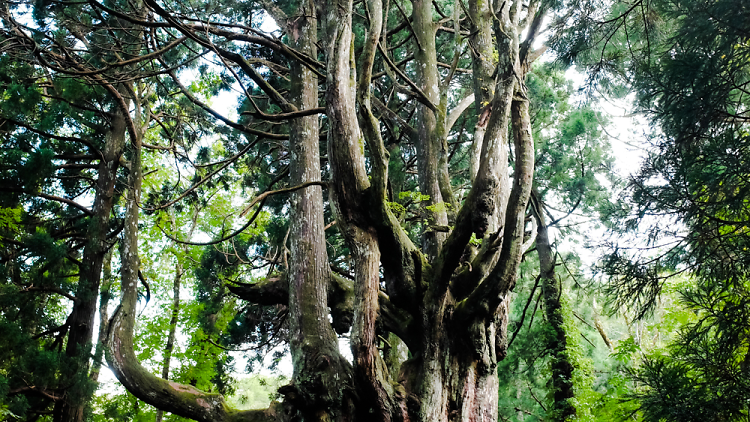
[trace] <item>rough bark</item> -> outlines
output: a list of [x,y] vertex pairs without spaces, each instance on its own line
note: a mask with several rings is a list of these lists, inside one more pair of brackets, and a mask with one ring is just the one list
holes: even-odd
[[471,182],[475,180],[478,171],[484,136],[488,120],[492,110],[491,102],[494,95],[494,83],[493,74],[496,68],[492,55],[494,45],[493,41],[492,28],[493,17],[491,7],[493,7],[491,0],[472,0],[467,3],[470,22],[470,35],[468,40],[472,59],[473,80],[475,101],[475,110],[477,121],[472,142],[469,165],[469,171]]
[[429,225],[440,226],[448,226],[447,202],[444,196],[453,197],[449,192],[450,188],[442,179],[443,172],[447,173],[447,148],[445,137],[446,112],[445,93],[440,90],[440,78],[437,65],[437,50],[435,36],[438,26],[433,20],[432,2],[428,0],[412,0],[412,18],[415,44],[414,51],[417,84],[426,97],[423,101],[429,103],[417,105],[417,131],[419,135],[415,141],[418,157],[417,163],[419,184],[421,193],[429,196],[428,206],[432,206],[433,210],[427,210],[428,224],[423,240],[423,250],[430,261],[437,256],[446,238],[446,233],[429,229]]
[[[370,109],[368,83],[356,87],[349,69],[353,59],[350,48],[352,39],[351,0],[332,0],[326,4],[326,52],[328,76],[326,98],[329,123],[328,151],[331,168],[331,197],[339,225],[351,249],[355,264],[354,317],[351,339],[351,346],[354,359],[354,383],[356,390],[360,391],[357,412],[362,417],[369,414],[382,421],[406,419],[401,403],[396,395],[389,373],[377,348],[378,340],[375,326],[379,309],[379,277],[380,255],[377,233],[369,217],[369,201],[376,207],[375,214],[387,211],[384,203],[387,169],[387,156],[378,132],[378,127]],[[381,21],[373,19],[360,74],[370,75]],[[373,168],[374,174],[371,185],[366,169],[363,150],[365,141],[375,155]],[[355,88],[360,105],[360,121],[356,117],[355,99],[351,94]],[[375,10],[382,9],[380,2],[369,1],[368,6]]]
[[[397,113],[383,111],[386,105],[371,97],[372,70],[377,53],[380,35],[389,33],[382,26],[383,6],[379,0],[364,1],[369,26],[360,55],[354,56],[352,25],[352,0],[327,0],[322,10],[326,64],[326,108],[330,203],[351,255],[354,283],[331,277],[325,249],[321,187],[311,185],[294,193],[291,210],[291,255],[288,273],[253,284],[232,286],[230,290],[255,303],[288,303],[294,371],[293,383],[280,389],[291,412],[305,420],[495,421],[497,417],[497,361],[503,357],[508,317],[508,295],[515,282],[524,246],[524,228],[534,162],[528,107],[523,81],[525,68],[520,36],[526,24],[521,21],[521,2],[503,3],[494,33],[499,59],[497,78],[488,77],[488,63],[478,63],[481,79],[475,83],[476,102],[491,101],[492,107],[488,116],[474,182],[455,216],[455,224],[448,232],[427,230],[421,250],[414,245],[387,205],[389,155],[381,135],[381,127],[372,110],[373,105],[390,121],[408,125]],[[432,1],[413,0],[411,20],[404,24],[414,30],[416,82],[407,81],[419,103],[415,116],[416,130],[409,131],[416,144],[419,188],[430,198],[432,225],[448,225],[447,202],[457,206],[447,179],[446,96],[438,73]],[[118,316],[110,341],[114,363],[124,385],[149,400],[200,420],[228,420],[232,417],[219,397],[147,376],[131,355],[134,290],[123,277],[124,295],[120,313],[129,312],[128,318]],[[317,117],[307,116],[289,120],[290,183],[296,185],[321,180]],[[290,101],[275,95],[270,84],[258,84],[286,114],[318,107],[316,74],[299,61],[291,60]],[[292,50],[315,58],[316,10],[312,3],[304,0],[294,18],[285,18],[279,9],[272,12],[277,21],[283,20]],[[333,328],[329,322],[329,306],[334,316],[333,325],[340,328],[334,313],[351,308],[352,368],[339,355]],[[484,241],[468,265],[461,264],[473,233]],[[509,125],[513,127],[515,166],[511,187],[508,161]],[[490,5],[476,5],[477,25],[490,25]],[[402,353],[395,357],[378,349],[383,344],[396,351],[401,340],[412,357],[404,362]],[[482,38],[484,55],[493,45]],[[405,78],[394,65],[390,70]]]
[[[292,196],[291,254],[288,274],[289,288],[290,346],[294,370],[292,386],[294,393],[287,393],[287,399],[294,402],[306,420],[346,420],[347,414],[341,410],[348,406],[344,380],[350,378],[349,365],[339,353],[337,338],[328,319],[328,292],[330,271],[326,249],[324,230],[322,190],[319,186],[312,186],[296,192]],[[290,123],[290,149],[292,157],[290,164],[290,178],[293,185],[320,180],[320,168],[318,124],[317,115],[293,119]],[[309,0],[301,3],[297,19],[290,26],[292,34],[292,44],[295,49],[311,56],[316,57],[317,22],[315,4]],[[291,69],[291,88],[293,104],[300,109],[316,108],[318,99],[317,78],[309,69],[299,63],[293,63]]]
[[[89,373],[89,377],[92,382],[98,383],[100,373],[104,358],[104,352],[109,320],[108,308],[111,297],[111,291],[114,281],[111,270],[112,249],[110,248],[105,255],[103,266],[103,279],[100,293],[98,310],[99,314],[99,327],[93,360],[91,369]],[[86,401],[85,406],[90,408],[91,403]]]
[[97,383],[104,357],[104,350],[108,329],[109,319],[108,308],[111,297],[111,290],[115,280],[112,274],[111,270],[112,248],[106,253],[103,265],[103,281],[100,294],[99,303],[99,328],[94,358],[89,377],[93,381]]

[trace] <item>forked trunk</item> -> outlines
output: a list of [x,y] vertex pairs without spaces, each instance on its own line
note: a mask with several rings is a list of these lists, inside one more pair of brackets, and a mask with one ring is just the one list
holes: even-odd
[[408,406],[413,420],[422,422],[433,421],[445,422],[454,421],[473,421],[493,422],[497,421],[498,379],[496,371],[497,361],[495,346],[495,325],[484,321],[477,321],[467,326],[463,321],[452,321],[448,317],[431,327],[432,334],[427,348],[424,353],[405,363],[401,381],[408,391],[414,391]]
[[[291,203],[290,264],[286,275],[243,286],[247,300],[288,305],[290,321],[290,346],[294,368],[292,383],[280,389],[285,404],[246,413],[229,410],[221,397],[151,376],[135,359],[131,346],[136,277],[123,269],[123,305],[113,327],[108,358],[122,383],[139,398],[175,413],[202,421],[259,420],[452,422],[497,420],[497,362],[504,357],[509,293],[514,286],[525,245],[525,222],[534,164],[528,105],[523,80],[528,64],[519,36],[523,31],[521,2],[503,3],[498,10],[495,46],[499,56],[496,78],[485,63],[478,64],[474,95],[482,112],[490,101],[482,140],[475,142],[482,152],[472,184],[461,203],[455,199],[447,175],[446,125],[447,87],[442,87],[437,66],[436,30],[432,1],[413,0],[410,28],[414,32],[416,81],[411,81],[394,65],[391,71],[408,84],[420,103],[415,114],[416,128],[405,129],[414,139],[420,193],[430,196],[422,247],[417,247],[393,213],[387,198],[389,156],[372,105],[382,111],[384,104],[373,99],[372,72],[382,28],[383,7],[380,0],[364,0],[369,25],[360,54],[355,58],[352,0],[327,0],[322,10],[324,35],[320,40],[326,56],[325,110],[327,127],[330,205],[350,253],[354,281],[331,276],[325,242],[318,117],[297,115],[289,120],[290,184],[296,187]],[[289,101],[254,74],[259,86],[287,116],[318,107],[317,73],[298,60],[290,60]],[[261,1],[283,28],[296,55],[316,58],[317,22],[315,5],[309,0],[303,0],[291,18],[270,3]],[[348,307],[351,311],[351,366],[341,357],[329,315]],[[477,25],[491,25],[492,6],[472,4]],[[399,349],[386,339],[402,340],[412,357],[403,363],[385,349]],[[492,55],[491,31],[483,27],[481,55]],[[509,125],[513,128],[514,174],[509,174]],[[126,226],[126,245],[134,249],[135,226]],[[524,22],[537,22],[543,14],[533,14],[534,1]],[[475,252],[470,244],[473,235],[483,243]],[[129,218],[137,220],[137,209],[129,203]],[[138,263],[124,256],[123,267]],[[536,33],[531,29],[527,46]],[[398,372],[386,365],[401,366]],[[449,213],[446,202],[456,208]]]

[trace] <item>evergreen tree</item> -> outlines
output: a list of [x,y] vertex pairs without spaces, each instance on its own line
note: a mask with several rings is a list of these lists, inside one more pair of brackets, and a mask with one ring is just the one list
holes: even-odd
[[[110,239],[118,229],[118,220],[111,217],[116,196],[117,175],[125,145],[126,113],[114,97],[121,94],[110,82],[102,81],[106,86],[56,72],[52,74],[39,62],[54,61],[51,67],[74,66],[77,60],[106,60],[107,52],[95,52],[90,56],[70,57],[66,64],[53,44],[61,41],[34,36],[6,14],[4,40],[12,48],[1,58],[4,71],[2,118],[4,134],[2,157],[4,168],[0,190],[4,207],[22,210],[17,232],[10,234],[4,254],[3,330],[8,333],[2,337],[15,340],[2,344],[11,408],[13,414],[44,412],[53,404],[56,420],[81,420],[86,399],[92,392],[93,385],[87,380],[95,314],[104,257],[111,246]],[[59,32],[67,29],[65,19],[60,19]],[[47,356],[36,364],[34,356]],[[50,48],[48,57],[43,54],[45,48]]]
[[697,321],[683,326],[668,355],[649,356],[633,376],[646,387],[635,394],[646,420],[663,421],[747,420],[748,413],[748,354],[750,326],[747,319],[748,285],[747,223],[748,219],[748,129],[746,89],[748,85],[748,32],[745,24],[750,13],[746,2],[689,0],[676,2],[663,1],[616,3],[591,35],[596,53],[572,51],[569,56],[598,68],[600,80],[614,82],[628,79],[637,96],[637,107],[648,115],[656,128],[649,138],[653,145],[640,171],[632,179],[628,193],[633,205],[622,203],[609,219],[619,232],[643,232],[653,253],[634,253],[625,248],[615,249],[603,262],[604,269],[611,277],[610,291],[616,304],[634,304],[642,317],[655,307],[666,280],[680,274],[689,274],[693,283],[681,292],[684,305],[696,313]]
[[[106,305],[112,280],[108,276],[102,286],[102,272],[109,273],[111,252],[123,227],[122,212],[115,206],[124,189],[122,177],[128,166],[126,143],[144,128],[138,127],[131,110],[149,103],[147,77],[152,74],[151,57],[144,57],[143,29],[115,14],[104,15],[90,6],[39,2],[31,6],[19,2],[2,6],[2,33],[3,102],[0,116],[3,126],[1,201],[6,208],[19,211],[17,231],[8,234],[9,248],[4,251],[3,331],[11,341],[2,345],[7,368],[2,374],[8,385],[4,392],[11,414],[32,419],[51,412],[55,421],[82,421],[96,385],[103,355],[100,344],[93,351],[95,318],[101,288],[100,339],[106,332]],[[142,5],[124,5],[128,17],[143,17]]]

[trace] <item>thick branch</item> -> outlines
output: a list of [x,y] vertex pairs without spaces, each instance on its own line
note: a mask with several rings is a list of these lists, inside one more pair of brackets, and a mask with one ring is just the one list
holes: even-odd
[[63,203],[69,205],[82,211],[89,216],[93,216],[94,214],[91,210],[76,202],[69,199],[53,195],[46,194],[42,193],[36,193],[22,189],[16,188],[0,187],[0,192],[6,192],[21,193],[42,198],[54,201]]
[[388,66],[398,74],[418,95],[417,100],[424,105],[434,112],[438,114],[438,108],[427,96],[419,87],[416,83],[409,78],[394,64],[382,47],[378,43],[378,47]]
[[[226,287],[239,298],[249,302],[266,306],[281,305],[287,305],[289,300],[289,287],[286,273],[253,283],[244,283],[234,282]],[[331,310],[332,324],[337,333],[344,334],[348,332],[351,327],[354,309],[354,281],[331,271],[327,291],[328,305]],[[398,312],[392,309],[392,313]]]
[[375,197],[384,198],[387,184],[388,162],[388,153],[385,148],[379,129],[379,123],[372,112],[370,91],[373,65],[375,60],[376,48],[381,31],[383,21],[382,0],[370,0],[366,3],[370,16],[370,25],[363,50],[357,87],[357,97],[359,118],[365,140],[369,148],[373,167],[372,179]]
[[317,70],[324,68],[324,64],[321,63],[308,55],[301,52],[283,43],[268,36],[260,34],[258,35],[253,35],[245,33],[239,33],[210,26],[194,26],[194,30],[203,30],[223,37],[229,40],[234,40],[257,44],[274,50],[287,56],[292,60],[298,60],[314,72],[320,77],[325,77]]
[[[387,160],[375,119],[369,107],[369,80],[360,81],[358,92],[360,103],[366,110],[364,114],[365,138],[381,161],[373,166],[376,170],[374,190],[368,177],[362,145],[363,137],[356,115],[356,105],[351,93],[354,86],[350,72],[354,59],[351,48],[352,36],[352,0],[329,0],[326,5],[326,36],[327,84],[326,101],[330,125],[328,152],[331,169],[331,195],[337,219],[354,258],[355,284],[355,307],[351,338],[351,348],[354,359],[355,382],[367,393],[359,397],[364,406],[374,413],[371,417],[383,421],[390,421],[396,410],[401,408],[396,402],[390,376],[377,349],[376,321],[378,313],[380,251],[377,234],[368,220],[368,198],[373,199],[378,207],[384,206],[384,194]],[[365,68],[361,76],[369,78],[382,17],[382,3],[370,0],[367,4],[372,14],[381,14],[371,20],[373,31],[366,44]]]
[[450,132],[451,129],[460,116],[469,106],[473,104],[475,97],[476,96],[472,93],[460,101],[450,112],[447,117],[446,128],[446,133]]
[[228,290],[240,298],[249,302],[261,305],[269,306],[274,305],[286,305],[288,301],[289,290],[288,281],[285,275],[272,277],[253,283],[245,283],[235,282],[227,285]]
[[169,72],[169,74],[173,80],[178,86],[184,95],[193,103],[228,126],[244,133],[258,136],[259,138],[263,138],[279,140],[284,140],[288,139],[288,135],[271,133],[253,129],[230,120],[208,106],[199,100],[182,84],[174,73],[175,72]]
[[325,113],[325,108],[323,107],[314,108],[286,113],[268,114],[259,111],[255,112],[248,111],[244,111],[239,114],[243,115],[248,115],[265,120],[270,121],[281,121],[290,120],[295,118],[308,116]]
[[[499,251],[495,242],[500,231],[504,231],[503,240],[509,232],[497,223],[504,216],[508,187],[508,159],[505,141],[513,94],[516,84],[514,74],[515,53],[509,52],[505,58],[506,63],[505,76],[498,81],[492,103],[490,116],[481,146],[481,159],[476,177],[466,200],[458,213],[454,229],[448,237],[442,250],[440,259],[436,263],[435,273],[438,278],[437,289],[447,288],[453,274],[473,233],[479,238],[484,237],[489,231],[491,235],[483,241],[492,243],[485,246],[488,251]],[[494,264],[498,256],[494,253],[483,257],[481,262]]]
[[142,177],[141,162],[141,143],[139,137],[134,142],[135,151],[132,160],[126,204],[126,219],[123,239],[121,301],[113,317],[107,339],[107,362],[118,379],[126,389],[138,398],[160,409],[188,418],[203,422],[248,421],[278,421],[279,405],[274,403],[266,410],[239,411],[229,408],[220,394],[203,392],[191,386],[165,380],[154,375],[139,363],[133,347],[134,329],[138,296],[137,288],[140,263],[138,251],[138,216]]
[[[529,51],[537,36],[541,27],[541,25],[546,13],[546,7],[542,6],[535,14],[533,10],[529,9],[529,13],[533,13],[534,17],[530,24],[526,38],[520,47],[519,56],[519,60],[521,64],[527,63]],[[538,5],[540,3],[548,3],[546,2],[538,2],[532,2]]]
[[528,100],[524,98],[515,98],[512,104],[512,115],[516,156],[516,165],[514,181],[506,213],[505,224],[505,234],[502,248],[498,262],[490,275],[465,299],[456,305],[456,315],[460,318],[468,318],[474,315],[478,317],[485,317],[493,315],[505,297],[506,293],[512,288],[515,283],[518,268],[523,251],[524,224],[527,204],[530,196],[534,167],[534,148],[528,111]]

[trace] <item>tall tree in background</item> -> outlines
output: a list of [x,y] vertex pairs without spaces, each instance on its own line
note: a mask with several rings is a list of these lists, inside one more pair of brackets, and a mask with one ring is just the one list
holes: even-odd
[[537,224],[534,246],[525,255],[523,284],[515,291],[513,304],[517,310],[510,319],[512,345],[507,361],[502,363],[501,380],[508,384],[502,387],[510,396],[501,398],[501,420],[507,420],[520,412],[530,415],[542,414],[551,420],[565,420],[574,417],[583,420],[592,417],[592,397],[598,394],[591,391],[590,380],[593,376],[582,341],[591,342],[575,325],[595,323],[586,321],[591,304],[575,296],[587,295],[581,284],[585,276],[579,273],[576,253],[559,253],[560,243],[585,240],[601,209],[605,209],[609,201],[610,191],[605,181],[615,182],[608,145],[601,128],[605,123],[601,113],[594,111],[594,103],[585,103],[574,108],[570,97],[576,92],[557,66],[547,64],[534,67],[528,77],[527,82],[532,108],[531,120],[535,142],[535,175],[530,214]]
[[[576,415],[574,382],[575,359],[568,347],[570,335],[567,331],[561,299],[563,287],[562,278],[563,268],[557,268],[566,265],[557,251],[549,230],[564,224],[574,214],[590,215],[607,205],[607,191],[596,177],[607,178],[612,176],[609,166],[608,144],[603,141],[600,126],[601,116],[589,107],[568,112],[555,126],[558,131],[556,138],[548,139],[540,146],[537,162],[537,172],[545,176],[536,178],[536,185],[532,193],[532,214],[537,224],[535,246],[539,261],[539,283],[546,318],[551,330],[547,335],[547,348],[551,356],[551,379],[554,398],[550,413],[553,420],[565,420]],[[581,234],[571,230],[562,229],[565,234]],[[562,240],[560,235],[556,240]]]
[[651,137],[652,147],[640,171],[632,179],[629,192],[632,207],[625,204],[610,219],[618,231],[625,234],[638,230],[646,234],[652,253],[636,253],[625,248],[616,249],[605,259],[603,268],[611,277],[612,299],[619,304],[634,304],[642,317],[655,307],[666,279],[688,273],[693,283],[681,292],[683,303],[697,315],[697,322],[685,325],[667,355],[650,356],[634,376],[647,387],[635,394],[646,421],[746,420],[748,416],[750,348],[748,262],[748,223],[750,219],[748,175],[749,150],[747,89],[750,83],[748,63],[750,35],[747,28],[750,10],[745,2],[728,0],[714,1],[690,0],[686,1],[616,2],[608,14],[597,21],[593,16],[581,24],[595,30],[587,32],[592,50],[571,52],[570,57],[596,68],[598,80],[618,83],[627,78],[637,95],[637,104],[658,129]]
[[[94,353],[91,347],[105,336],[111,277],[107,277],[101,293],[99,339],[93,337],[102,273],[111,274],[112,251],[123,228],[122,210],[116,205],[124,189],[124,172],[128,171],[127,142],[148,128],[134,125],[134,110],[142,110],[142,121],[180,135],[180,113],[170,113],[150,105],[153,100],[153,59],[169,50],[173,61],[185,59],[174,47],[183,43],[185,39],[170,40],[163,50],[150,50],[144,43],[144,28],[115,14],[102,14],[100,10],[79,5],[60,5],[41,2],[31,8],[21,3],[2,5],[2,34],[3,98],[1,118],[3,134],[3,177],[1,191],[4,210],[17,210],[15,229],[4,232],[3,266],[3,337],[10,340],[3,344],[3,376],[9,412],[33,419],[52,412],[54,421],[83,421],[98,378],[104,351],[99,343]],[[144,18],[145,8],[137,3],[124,8],[131,19]],[[172,136],[172,145],[151,148],[180,154]],[[179,147],[189,148],[180,138]]]

